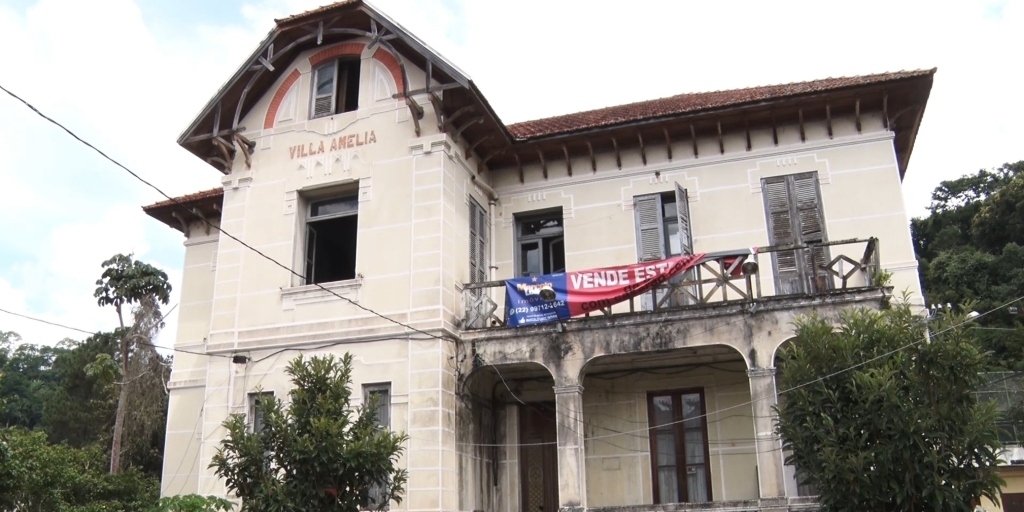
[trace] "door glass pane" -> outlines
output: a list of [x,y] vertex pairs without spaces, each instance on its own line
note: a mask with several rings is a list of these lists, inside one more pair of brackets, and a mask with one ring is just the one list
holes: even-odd
[[672,396],[657,396],[652,398],[652,405],[654,413],[654,423],[653,427],[669,424],[673,421],[673,411]]
[[662,203],[662,211],[663,219],[671,219],[674,223],[677,218],[677,213],[676,204],[674,198],[670,199],[667,199],[668,196],[663,196]]
[[684,427],[688,429],[695,428],[702,428],[701,405],[701,398],[700,394],[687,394],[682,396],[682,403],[684,423]]
[[541,260],[540,242],[528,242],[520,244],[520,275],[525,276],[534,275],[538,275],[542,273]]
[[657,454],[656,461],[658,466],[674,466],[676,462],[675,452],[676,450],[675,435],[671,432],[662,432],[657,434],[656,440]]
[[705,450],[703,429],[687,430],[685,433],[685,444],[686,463],[691,464],[695,463],[699,464],[704,462],[704,458]]
[[659,468],[658,472],[659,494],[659,503],[677,503],[681,501],[680,499],[678,485],[678,477],[676,468],[673,467],[669,468]]
[[701,503],[709,501],[707,493],[707,471],[705,466],[687,466],[687,472],[688,502],[695,503]]

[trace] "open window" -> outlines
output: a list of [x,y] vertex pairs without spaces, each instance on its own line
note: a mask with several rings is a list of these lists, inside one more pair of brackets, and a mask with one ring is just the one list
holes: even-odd
[[252,433],[260,433],[264,428],[264,421],[265,415],[261,401],[273,398],[274,392],[258,392],[248,394],[249,422],[249,426]]
[[311,112],[310,118],[318,118],[356,110],[358,106],[360,74],[360,60],[356,58],[346,58],[328,62],[315,68],[313,74],[313,88]]
[[353,194],[310,202],[306,225],[306,241],[305,270],[306,284],[316,284],[354,279],[356,275],[356,261],[358,214],[358,196]]
[[565,266],[564,229],[562,212],[560,208],[541,213],[531,213],[516,217],[517,257],[516,276],[525,277],[564,272]]
[[[675,183],[675,190],[663,193],[635,196],[634,203],[635,227],[639,262],[658,260],[674,256],[693,254],[692,231],[687,190]],[[678,283],[695,280],[695,270],[691,269],[682,275],[673,279],[664,287],[644,296],[641,301],[643,309],[648,310],[655,308],[677,306],[695,303],[697,291],[691,287],[681,288]]]

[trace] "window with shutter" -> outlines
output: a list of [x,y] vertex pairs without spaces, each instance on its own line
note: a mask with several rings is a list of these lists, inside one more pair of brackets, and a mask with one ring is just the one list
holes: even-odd
[[[825,231],[816,172],[779,176],[761,179],[764,198],[770,245],[779,246],[817,244],[827,241]],[[819,246],[812,249],[799,249],[772,252],[777,295],[809,293],[830,288],[832,283],[820,266],[828,262],[828,248]]]
[[[656,260],[678,255],[693,253],[692,229],[687,190],[676,184],[674,192],[634,196],[634,211],[638,258],[640,262]],[[686,273],[671,280],[669,284],[641,298],[641,309],[651,310],[655,302],[661,307],[679,306],[693,303],[697,293],[695,289],[684,289],[677,286],[681,281],[693,279],[695,272],[691,270]],[[670,293],[671,297],[665,300],[665,296]]]
[[516,260],[516,276],[523,277],[565,272],[565,251],[563,235],[564,231],[563,213],[560,208],[542,213],[528,213],[516,216],[516,233],[518,250],[515,256]]
[[[391,408],[391,383],[378,384],[364,385],[363,390],[364,406],[370,406],[372,401],[375,408],[375,422],[379,428],[390,430]],[[386,509],[389,504],[383,502],[388,492],[389,482],[371,485],[368,491],[367,501],[362,508],[376,510],[383,504]]]
[[474,200],[470,198],[470,224],[469,228],[470,248],[470,282],[474,283],[487,281],[488,275],[488,246],[489,228],[486,210]]
[[348,58],[329,62],[314,69],[313,76],[313,89],[311,101],[311,119],[356,110],[358,106],[358,100],[360,60]]

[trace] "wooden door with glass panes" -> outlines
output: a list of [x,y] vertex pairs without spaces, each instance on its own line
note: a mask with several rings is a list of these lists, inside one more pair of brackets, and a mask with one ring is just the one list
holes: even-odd
[[653,492],[654,504],[675,503],[702,503],[712,501],[704,394],[703,389],[650,392],[648,396],[648,408]]
[[523,404],[520,408],[520,454],[521,512],[558,512],[558,488],[555,409],[555,404],[547,402]]

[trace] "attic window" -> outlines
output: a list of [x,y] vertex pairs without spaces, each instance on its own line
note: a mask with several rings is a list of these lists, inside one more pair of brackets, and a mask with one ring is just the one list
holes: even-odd
[[331,61],[314,69],[311,118],[318,118],[356,110],[358,108],[360,63],[359,58],[349,58]]

